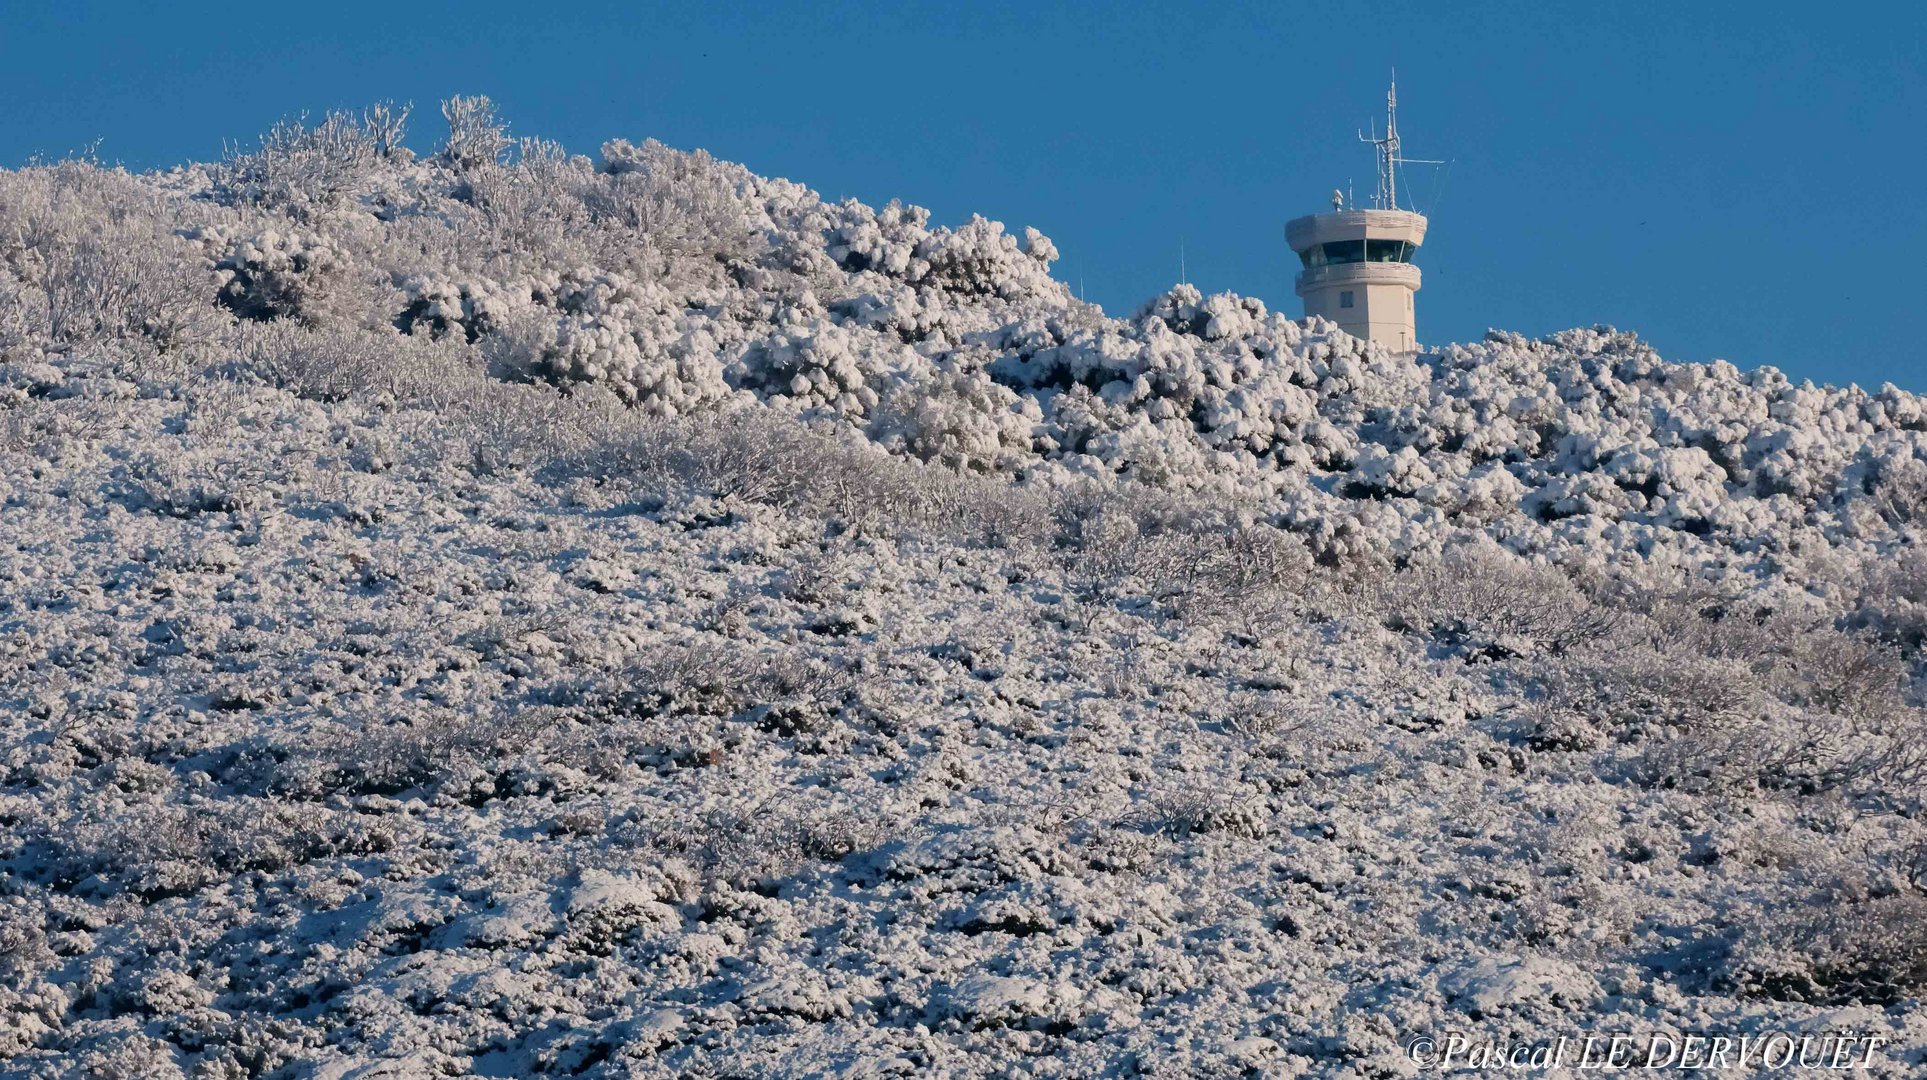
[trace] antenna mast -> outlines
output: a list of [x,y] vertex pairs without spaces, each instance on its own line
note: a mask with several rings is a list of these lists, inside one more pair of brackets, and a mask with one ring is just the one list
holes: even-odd
[[1359,132],[1358,139],[1374,145],[1377,159],[1378,185],[1374,198],[1374,209],[1397,210],[1397,169],[1400,164],[1442,164],[1442,162],[1423,159],[1404,159],[1400,153],[1401,144],[1396,125],[1396,78],[1394,69],[1387,97],[1387,127],[1384,137],[1379,137],[1374,123],[1371,136]]

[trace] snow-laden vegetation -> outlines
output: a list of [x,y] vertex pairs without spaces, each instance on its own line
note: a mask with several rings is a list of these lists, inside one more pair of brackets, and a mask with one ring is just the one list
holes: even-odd
[[1927,620],[1927,410],[1914,394],[1794,384],[1773,370],[1667,363],[1630,335],[1594,328],[1534,341],[1503,334],[1406,359],[1243,298],[1177,287],[1124,320],[1077,301],[1049,273],[1051,241],[980,219],[941,228],[920,208],[839,203],[700,154],[614,141],[594,161],[506,134],[485,99],[453,100],[444,148],[414,159],[397,108],[277,127],[249,154],[146,176],[71,161],[0,174],[0,1073],[27,1076],[1408,1075],[1405,1039],[1455,1030],[1526,1040],[1589,1032],[1849,1030],[1888,1039],[1876,1075],[1912,1075],[1927,1056],[1927,728],[1919,701]]

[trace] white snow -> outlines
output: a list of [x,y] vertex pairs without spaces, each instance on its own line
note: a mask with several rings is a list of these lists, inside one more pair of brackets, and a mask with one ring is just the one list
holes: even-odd
[[0,1073],[32,1077],[1401,1075],[1409,1037],[1467,1030],[1510,1041],[1601,1031],[1758,1032],[1843,1026],[1889,1040],[1870,1076],[1912,1076],[1927,1059],[1927,878],[1920,642],[1927,637],[1927,411],[1913,393],[1797,385],[1774,370],[1666,363],[1630,334],[1585,328],[1534,341],[1507,333],[1405,359],[1244,298],[1177,287],[1124,319],[1079,302],[1048,274],[1055,244],[980,218],[945,228],[916,206],[868,207],[652,143],[610,142],[596,163],[531,142],[501,163],[482,129],[449,154],[388,156],[339,125],[324,139],[285,130],[256,158],[138,177],[71,162],[0,175]]

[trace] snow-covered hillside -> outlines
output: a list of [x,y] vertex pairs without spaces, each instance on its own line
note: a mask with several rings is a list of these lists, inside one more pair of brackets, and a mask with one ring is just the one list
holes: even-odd
[[1927,613],[1927,409],[1914,394],[1794,385],[1773,370],[1667,363],[1631,336],[1604,329],[1449,346],[1413,359],[1182,284],[1122,320],[1076,300],[1049,275],[1050,240],[979,219],[945,229],[916,207],[826,203],[805,187],[655,144],[608,143],[595,162],[504,135],[485,101],[452,102],[445,148],[413,160],[389,111],[277,128],[253,154],[142,177],[73,161],[0,174],[0,1072],[25,1076],[1409,1076],[1409,1040],[1458,1030],[1515,1042],[1589,1033],[1850,1031],[1886,1039],[1872,1076],[1927,1068],[1927,723],[1918,704]]

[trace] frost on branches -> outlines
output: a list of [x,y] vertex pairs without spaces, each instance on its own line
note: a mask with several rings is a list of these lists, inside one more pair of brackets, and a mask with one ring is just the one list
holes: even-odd
[[594,161],[510,132],[486,97],[448,102],[446,145],[410,154],[397,105],[277,126],[254,151],[145,176],[72,161],[0,174],[0,1071],[26,1077],[1407,1075],[1404,1038],[1459,1030],[1510,1043],[1567,1033],[1846,1030],[1887,1040],[1869,1076],[1916,1076],[1927,1062],[1927,718],[1920,701],[1927,625],[1927,407],[1911,392],[1797,385],[1772,369],[1667,363],[1634,336],[1602,328],[1488,339],[1404,358],[1247,298],[1177,286],[1123,319],[1076,300],[1049,272],[1058,249],[1038,230],[846,201],[653,142],[610,141]]

